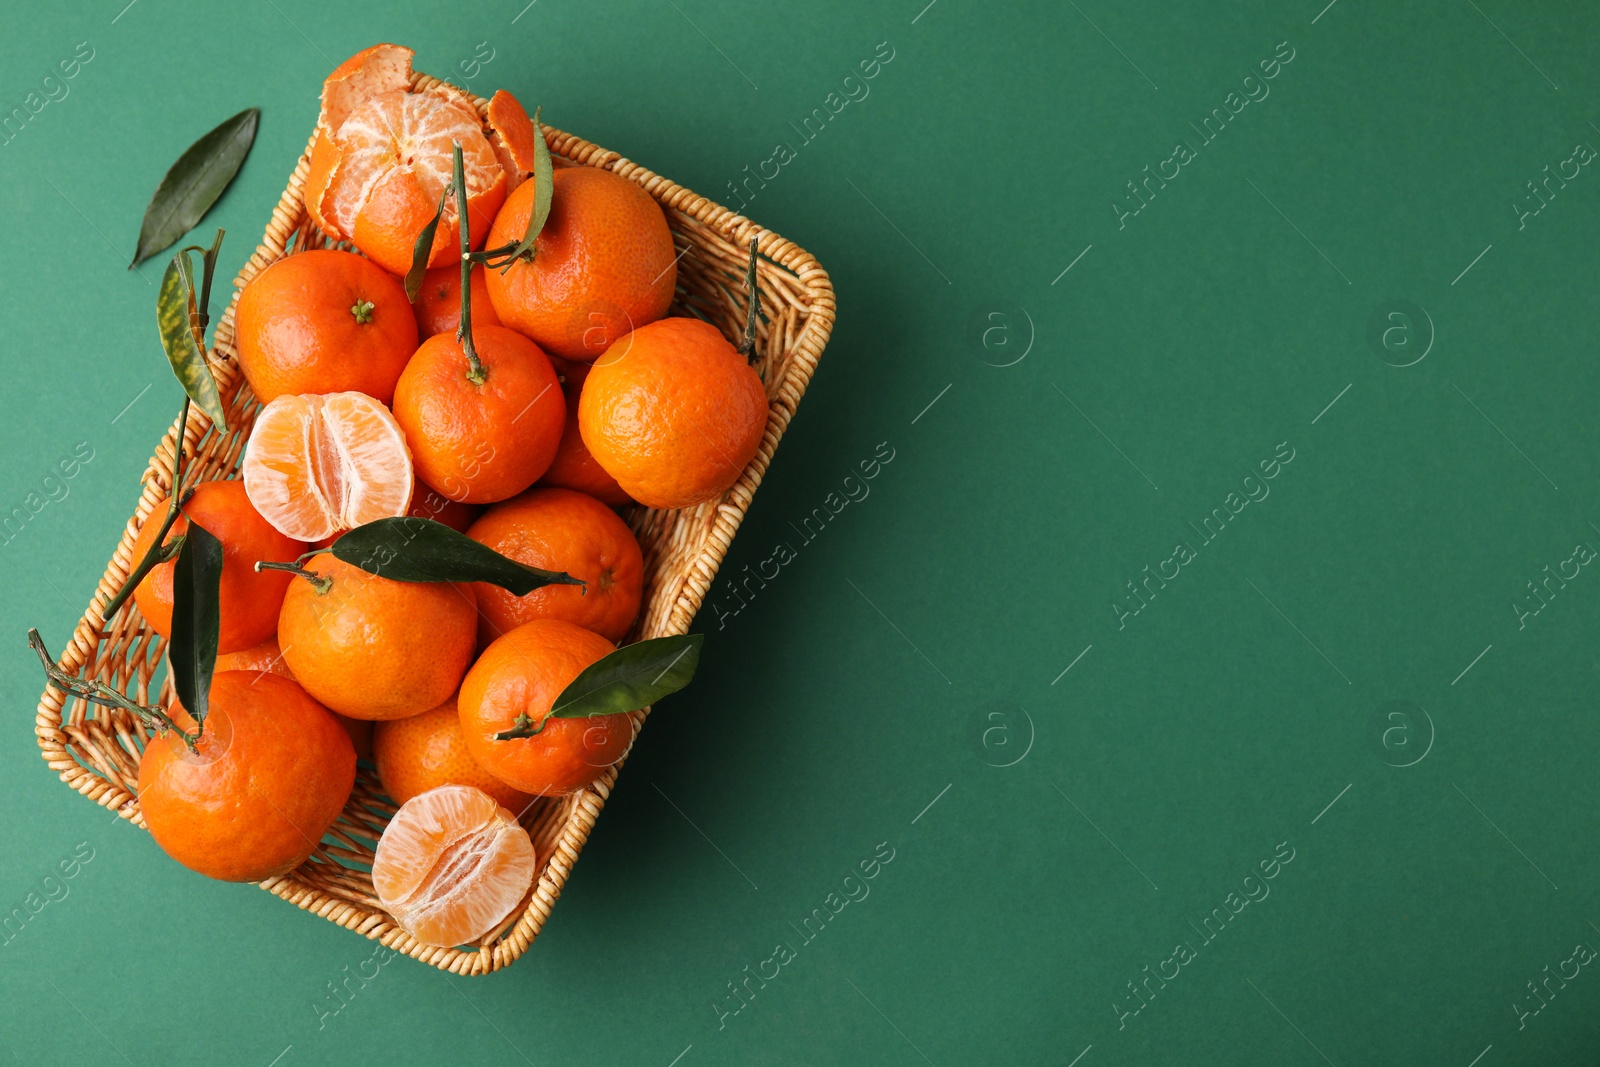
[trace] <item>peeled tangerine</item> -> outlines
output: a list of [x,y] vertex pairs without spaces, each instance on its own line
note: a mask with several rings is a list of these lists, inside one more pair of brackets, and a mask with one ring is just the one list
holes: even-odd
[[[353,240],[362,251],[393,274],[402,275],[410,268],[414,243],[440,202],[440,194],[452,180],[453,143],[459,143],[463,153],[471,242],[480,245],[506,197],[532,169],[535,133],[526,112],[510,93],[497,92],[481,118],[472,97],[444,83],[413,90],[410,49],[381,43],[351,57],[325,80],[321,111],[306,180],[306,206],[321,230],[337,238]],[[456,204],[446,201],[430,253],[429,266],[438,266],[450,260],[459,240]]]
[[371,872],[378,899],[402,929],[424,944],[448,947],[474,942],[499,926],[527,896],[538,866],[531,838],[511,814],[481,790],[465,785],[443,785],[411,799],[401,807],[379,839]]
[[315,542],[365,523],[407,514],[413,491],[414,474],[410,452],[401,428],[386,406],[361,392],[281,396],[269,403],[257,417],[242,464],[244,485],[251,504],[276,530],[300,541]]

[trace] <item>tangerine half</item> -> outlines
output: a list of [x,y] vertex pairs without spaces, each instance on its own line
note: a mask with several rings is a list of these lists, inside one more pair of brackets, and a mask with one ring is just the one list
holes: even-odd
[[425,944],[449,947],[474,941],[497,928],[528,895],[538,866],[532,839],[507,810],[481,790],[468,785],[445,784],[403,803],[380,837],[370,873],[379,902],[412,937]]

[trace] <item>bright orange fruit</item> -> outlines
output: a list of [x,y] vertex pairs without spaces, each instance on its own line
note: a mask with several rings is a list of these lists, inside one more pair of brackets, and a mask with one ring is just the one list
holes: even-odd
[[476,611],[473,590],[467,584],[399,582],[375,575],[322,552],[304,565],[327,585],[296,577],[284,598],[277,631],[287,663],[306,690],[336,712],[358,719],[383,720],[418,714],[438,706],[454,692],[471,661],[476,643]]
[[[460,316],[460,270],[457,264],[427,269],[414,309],[420,339],[424,340],[437,334],[457,332]],[[470,277],[471,308],[474,325],[502,325],[488,297],[483,265],[475,265]]]
[[566,400],[567,416],[555,457],[536,485],[572,489],[590,495],[613,507],[620,507],[634,502],[592,456],[583,442],[579,426],[578,409],[582,386],[591,368],[590,364],[561,360],[556,366]]
[[319,249],[291,255],[262,270],[240,293],[236,311],[236,328],[240,365],[258,400],[267,404],[282,395],[360,391],[386,404],[392,399],[395,383],[417,345],[416,321],[401,283],[373,262],[351,252]]
[[[259,644],[243,651],[218,655],[214,669],[218,673],[226,671],[246,671],[254,673],[272,673],[291,680],[296,680],[284,659],[276,635]],[[358,759],[373,757],[373,722],[354,719],[331,711],[329,712],[350,737]],[[262,573],[284,573],[267,571]]]
[[[554,172],[551,211],[537,239],[533,261],[516,260],[506,271],[490,270],[485,277],[490,298],[502,323],[533,339],[549,353],[567,359],[592,362],[619,336],[664,316],[673,298],[676,280],[676,253],[666,219],[658,203],[638,185],[611,172],[589,167],[563,167]],[[487,242],[492,248],[522,240],[535,198],[534,182],[528,181],[512,193],[496,218]]]
[[272,401],[257,416],[242,463],[243,483],[255,508],[276,530],[310,543],[378,519],[406,515],[411,504],[414,473],[404,434],[390,411],[370,396],[354,391],[325,395],[284,395]]
[[438,707],[423,714],[377,723],[374,728],[374,754],[380,780],[389,796],[400,805],[418,795],[444,784],[470,785],[480,789],[519,818],[535,798],[511,788],[478,765],[467,750],[461,727],[455,696]]
[[464,349],[452,333],[433,335],[418,348],[396,386],[394,416],[405,433],[418,474],[448,498],[475,504],[505,500],[531,485],[547,469],[562,435],[566,407],[554,369],[537,344],[501,326],[473,325],[473,337],[484,375],[482,383],[472,381]]
[[[323,101],[308,172],[305,199],[312,217],[327,234],[351,241],[390,273],[403,274],[410,268],[415,241],[438,207],[441,193],[452,181],[453,143],[462,146],[470,242],[478,247],[506,196],[532,168],[532,125],[522,107],[508,93],[498,92],[482,118],[468,95],[443,83],[416,92],[411,88],[411,49],[381,44],[358,54],[336,69],[324,85]],[[458,208],[451,199],[444,208],[430,253],[430,267],[451,260],[459,242]]]
[[[507,633],[490,644],[463,680],[457,704],[468,750],[480,765],[503,781],[524,792],[542,795],[565,795],[589,785],[624,755],[632,738],[632,722],[627,713],[582,718],[548,718],[556,698],[586,667],[613,651],[612,643],[588,630],[557,619],[535,619]],[[496,740],[494,734],[512,729],[521,714],[544,727],[533,737]]]
[[[356,758],[350,740],[331,715],[295,682],[272,673],[232,671],[215,674],[209,696],[209,710],[195,754],[171,731],[150,739],[139,765],[138,798],[146,825],[159,846],[182,865],[210,877],[228,881],[258,881],[286,873],[306,861],[340,813],[354,784]],[[193,720],[176,701],[168,713],[181,728],[193,731]]]
[[405,931],[424,944],[449,947],[475,941],[497,928],[529,894],[538,865],[531,838],[508,811],[479,789],[465,785],[443,785],[403,803],[382,834],[372,863],[372,882],[380,903]]
[[[176,520],[166,540],[185,532],[191,519],[222,541],[224,562],[220,586],[220,616],[219,653],[233,653],[260,643],[276,630],[277,613],[287,587],[287,575],[271,571],[256,573],[253,566],[259,560],[289,561],[305,550],[305,543],[278,532],[254,509],[240,480],[220,480],[200,483]],[[175,558],[150,570],[135,589],[133,597],[142,614],[156,632],[167,638],[171,636]],[[135,565],[145,556],[164,522],[170,499],[158,503],[148,516],[133,545],[131,559]]]
[[586,582],[584,587],[561,584],[543,586],[521,597],[488,583],[474,583],[479,606],[479,641],[481,646],[534,618],[559,618],[593,631],[612,642],[620,641],[630,629],[640,609],[643,577],[643,554],[633,533],[617,514],[590,496],[568,489],[536,488],[490,508],[467,532],[469,537],[520,563],[542,569],[567,573]]
[[673,317],[643,326],[622,338],[597,361],[584,384],[579,404],[580,433],[593,456],[636,501],[654,508],[684,508],[717,498],[734,484],[760,448],[768,418],[767,392],[758,374],[717,328],[700,319]]

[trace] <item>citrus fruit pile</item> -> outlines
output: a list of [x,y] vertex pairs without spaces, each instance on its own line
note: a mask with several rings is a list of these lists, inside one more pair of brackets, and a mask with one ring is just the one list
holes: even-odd
[[618,507],[690,508],[725,494],[757,453],[767,422],[766,388],[744,354],[706,321],[669,316],[678,259],[663,209],[637,185],[607,171],[553,163],[538,124],[509,92],[497,92],[485,107],[444,83],[415,89],[409,49],[381,43],[350,58],[326,80],[304,197],[311,220],[342,246],[289,254],[262,271],[237,296],[238,363],[262,408],[245,447],[240,480],[209,481],[153,510],[135,542],[134,600],[148,625],[167,638],[177,696],[143,757],[138,783],[143,816],[157,843],[178,862],[214,878],[252,882],[288,873],[315,854],[352,793],[359,759],[370,759],[397,811],[377,845],[371,873],[378,900],[417,941],[450,947],[491,936],[527,901],[540,858],[519,819],[537,799],[585,789],[623,756],[633,736],[630,712],[688,679],[677,664],[699,644],[683,645],[664,669],[624,642],[640,613],[645,559]]

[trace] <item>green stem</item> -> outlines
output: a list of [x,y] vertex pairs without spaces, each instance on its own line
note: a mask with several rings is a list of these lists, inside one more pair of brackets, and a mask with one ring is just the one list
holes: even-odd
[[312,583],[319,595],[326,595],[333,587],[333,579],[305,568],[297,562],[257,561],[254,565],[254,570],[258,572],[265,570],[284,571],[306,579]]
[[473,262],[470,246],[470,225],[462,151],[459,142],[453,142],[453,182],[457,207],[460,254],[460,319],[457,336],[469,363],[467,379],[475,385],[483,385],[486,379],[485,370],[475,348],[472,337],[471,314],[470,275]]
[[499,732],[494,735],[493,740],[509,740],[533,737],[542,732],[551,717],[547,714],[536,727],[527,714],[523,713],[518,715],[511,729]]
[[170,553],[163,542],[193,492],[193,488],[180,494],[184,445],[191,400],[185,395],[178,425],[178,431],[175,441],[171,480],[171,497],[167,514],[157,536],[144,557],[134,569],[119,591],[102,611],[102,621],[113,617],[147,574],[155,567],[171,559],[181,545],[181,539],[174,541]]
[[70,694],[101,706],[132,712],[147,727],[174,731],[192,752],[197,752],[197,744],[201,738],[202,728],[198,726],[193,734],[183,730],[159,707],[148,707],[138,704],[108,685],[68,674],[59,667],[47,650],[37,630],[31,628],[28,632],[30,646],[35,650],[52,685]]

